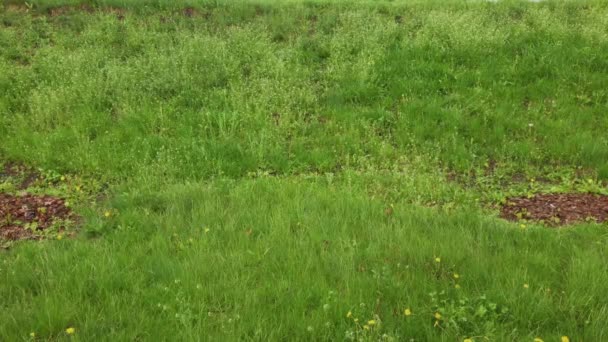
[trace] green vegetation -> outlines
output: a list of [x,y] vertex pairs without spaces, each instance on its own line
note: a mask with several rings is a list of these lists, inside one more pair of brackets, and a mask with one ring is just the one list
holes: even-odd
[[[572,341],[600,341],[608,339],[608,238],[605,225],[587,223],[560,229],[499,220],[496,205],[510,195],[575,190],[608,193],[608,3],[591,1],[530,3],[289,1],[285,2],[170,1],[34,1],[28,4],[7,0],[0,16],[0,162],[22,162],[64,180],[47,185],[68,198],[82,219],[77,237],[17,243],[0,255],[0,340],[50,340],[411,340],[532,341],[536,336],[552,342],[568,335]],[[18,193],[9,179],[0,184],[0,191]]]

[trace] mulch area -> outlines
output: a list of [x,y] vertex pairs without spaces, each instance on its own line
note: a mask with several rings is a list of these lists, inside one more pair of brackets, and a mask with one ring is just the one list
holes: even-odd
[[[26,194],[22,196],[17,196],[8,194],[0,193],[0,240],[11,240],[34,239],[38,238],[33,230],[42,231],[48,228],[58,219],[74,219],[73,213],[65,204],[63,199],[47,195],[38,195]],[[30,230],[26,227],[29,223]]]
[[608,196],[588,193],[568,193],[564,194],[538,194],[532,197],[519,197],[509,198],[501,208],[500,216],[505,219],[512,221],[526,220],[540,222],[550,226],[556,226],[567,225],[579,222],[595,222],[600,223],[608,221]]

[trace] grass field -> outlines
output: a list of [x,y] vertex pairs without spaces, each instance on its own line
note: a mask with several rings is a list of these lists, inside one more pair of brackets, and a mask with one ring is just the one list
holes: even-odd
[[[567,341],[608,341],[608,233],[606,224],[587,223],[556,229],[529,222],[514,223],[499,219],[497,206],[510,196],[563,191],[608,192],[608,3],[597,1],[498,2],[352,1],[92,1],[4,1],[0,24],[0,164],[18,162],[38,169],[49,181],[27,190],[65,196],[81,219],[71,239],[50,230],[47,240],[11,243],[0,255],[0,341],[45,340],[113,341],[355,340],[360,341]],[[19,193],[9,178],[0,183],[0,192]]]

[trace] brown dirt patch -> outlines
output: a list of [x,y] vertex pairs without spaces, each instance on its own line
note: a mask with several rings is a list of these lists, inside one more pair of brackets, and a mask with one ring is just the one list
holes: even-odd
[[608,196],[604,195],[585,193],[571,193],[569,194],[538,194],[529,198],[527,197],[517,197],[508,199],[501,209],[500,216],[505,219],[513,221],[524,220],[535,221],[544,223],[550,226],[556,226],[572,224],[578,222],[596,222],[600,223],[608,221]]
[[[7,240],[36,239],[37,237],[35,233],[47,229],[58,220],[67,220],[75,218],[72,212],[66,205],[63,199],[47,195],[42,196],[29,194],[18,196],[8,194],[0,193],[0,239]],[[59,232],[66,227],[58,227]]]

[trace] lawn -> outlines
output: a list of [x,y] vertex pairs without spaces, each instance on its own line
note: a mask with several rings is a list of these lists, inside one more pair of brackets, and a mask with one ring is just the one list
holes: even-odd
[[[0,242],[0,341],[48,340],[53,341],[336,341],[606,341],[608,337],[608,224],[588,220],[565,226],[518,217],[517,223],[500,218],[501,207],[516,197],[531,198],[538,193],[608,192],[608,3],[603,1],[490,2],[452,1],[270,1],[4,0],[0,21],[0,195],[46,194],[61,198],[74,215],[41,231],[27,225],[41,239]],[[14,224],[9,214],[0,223]]]

